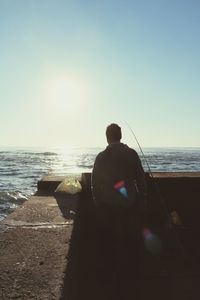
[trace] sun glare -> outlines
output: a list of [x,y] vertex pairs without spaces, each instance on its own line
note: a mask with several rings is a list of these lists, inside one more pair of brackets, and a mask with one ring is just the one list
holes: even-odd
[[80,80],[72,78],[65,76],[61,76],[63,77],[52,78],[54,79],[49,80],[46,86],[46,90],[48,106],[52,108],[54,109],[52,110],[62,110],[66,111],[71,112],[77,108],[81,108],[80,107],[86,99],[86,88],[83,83]]

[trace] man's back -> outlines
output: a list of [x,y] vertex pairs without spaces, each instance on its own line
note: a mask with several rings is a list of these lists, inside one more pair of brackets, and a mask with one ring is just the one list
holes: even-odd
[[[105,150],[98,154],[94,166],[92,176],[92,184],[93,194],[95,201],[97,205],[101,205],[101,203],[112,205],[119,204],[119,201],[117,201],[117,195],[120,195],[120,188],[117,188],[118,186],[127,190],[127,192],[121,195],[128,199],[124,199],[124,203],[130,204],[133,203],[135,195],[133,193],[133,189],[135,189],[135,183],[142,197],[146,192],[146,188],[144,172],[139,158],[136,151],[130,148],[126,145],[122,143],[111,143]],[[113,192],[109,193],[109,189]],[[117,190],[116,193],[114,193],[114,190]]]

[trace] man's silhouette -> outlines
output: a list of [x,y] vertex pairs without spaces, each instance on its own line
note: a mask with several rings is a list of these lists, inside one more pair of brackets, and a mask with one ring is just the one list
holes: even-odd
[[146,205],[146,187],[145,176],[143,168],[137,152],[126,145],[120,142],[122,136],[120,127],[116,124],[110,124],[106,130],[106,134],[108,145],[105,150],[98,154],[95,161],[92,174],[92,193],[96,209],[96,213],[101,253],[101,257],[103,257],[102,268],[106,265],[107,269],[101,272],[106,276],[111,276],[108,270],[110,264],[110,273],[122,274],[123,278],[130,277],[133,273],[137,272],[137,260],[142,242],[142,226]]
[[106,130],[106,134],[108,145],[106,149],[98,154],[95,161],[92,176],[92,187],[93,197],[97,208],[104,206],[112,209],[116,208],[129,209],[133,207],[138,210],[138,213],[145,211],[146,201],[146,187],[145,176],[143,168],[137,152],[126,145],[120,142],[122,137],[121,132],[121,128],[116,124],[110,124]]

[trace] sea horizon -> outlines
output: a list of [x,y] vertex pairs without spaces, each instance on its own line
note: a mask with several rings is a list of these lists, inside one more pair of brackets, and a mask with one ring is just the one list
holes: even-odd
[[[106,145],[103,147],[38,147],[0,147],[0,220],[4,218],[18,206],[36,192],[37,188],[37,182],[46,174],[58,175],[79,174],[92,171],[93,166],[96,155],[106,147]],[[149,172],[149,168],[147,165],[146,161],[150,167],[152,172],[200,172],[200,147],[144,147],[142,148],[145,158],[138,147],[134,147],[141,159],[145,171]]]

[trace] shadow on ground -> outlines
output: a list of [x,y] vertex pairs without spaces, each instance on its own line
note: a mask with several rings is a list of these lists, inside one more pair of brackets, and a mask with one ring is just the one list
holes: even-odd
[[[144,249],[142,245],[137,252],[134,240],[127,240],[122,243],[118,243],[107,235],[97,226],[91,194],[91,190],[83,190],[77,202],[72,200],[68,210],[63,203],[62,198],[56,197],[59,206],[65,219],[74,218],[74,224],[68,256],[68,262],[65,274],[63,291],[61,300],[80,300],[84,299],[91,300],[116,300],[143,299],[182,300],[197,299],[200,294],[199,282],[200,283],[199,273],[196,267],[197,260],[191,260],[191,254],[185,246],[177,240],[177,234],[179,238],[186,233],[174,231],[170,232],[165,229],[164,221],[161,225],[159,234],[163,246],[161,252],[153,255]],[[71,210],[76,210],[76,214],[70,213]],[[152,223],[156,227],[155,218]],[[190,235],[190,239],[195,238]],[[74,205],[73,209],[69,209]]]

